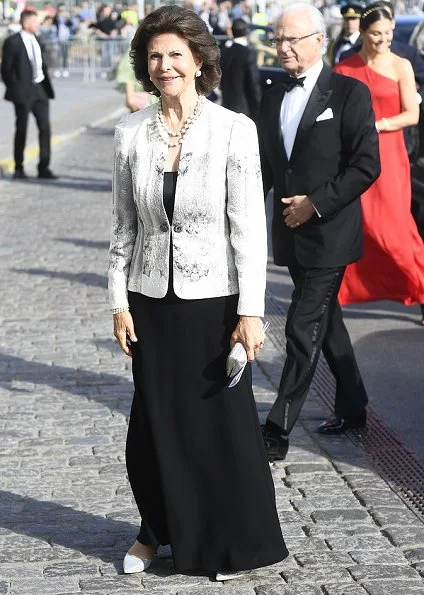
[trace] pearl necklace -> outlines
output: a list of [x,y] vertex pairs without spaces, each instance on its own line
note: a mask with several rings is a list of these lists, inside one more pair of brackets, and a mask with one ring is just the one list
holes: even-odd
[[170,142],[170,139],[167,140],[168,147],[176,147],[182,144],[183,141],[193,123],[198,119],[202,110],[204,97],[203,96],[199,96],[193,113],[188,117],[186,121],[182,127],[179,131],[174,131],[168,128],[165,122],[161,99],[159,102],[157,114],[157,121],[160,127],[169,137],[178,137],[178,141],[177,139],[176,142]]

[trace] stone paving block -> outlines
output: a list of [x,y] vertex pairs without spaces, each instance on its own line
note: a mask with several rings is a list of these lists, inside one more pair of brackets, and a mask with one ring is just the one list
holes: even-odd
[[277,587],[274,585],[264,585],[256,587],[255,590],[256,595],[322,595],[322,592],[320,588],[312,584],[305,584],[307,583],[297,586],[285,586]]
[[131,575],[116,575],[115,577],[109,576],[108,577],[84,578],[79,581],[79,586],[82,591],[105,592],[111,591],[112,592],[116,592],[119,590],[124,590],[128,588],[136,589],[137,588],[143,588],[143,583],[140,574],[133,574]]
[[331,549],[336,551],[367,550],[377,550],[390,551],[396,549],[390,547],[390,542],[380,534],[378,532],[377,535],[358,535],[350,536],[346,535],[328,536],[327,543]]
[[353,584],[351,585],[323,585],[322,588],[324,595],[366,595],[367,592],[361,585]]
[[10,589],[11,595],[68,595],[68,594],[79,590],[78,578],[66,578],[38,579],[33,577],[29,578],[26,577],[18,579],[18,578],[12,580]]
[[294,555],[296,562],[302,567],[316,566],[320,565],[325,566],[333,565],[340,566],[349,566],[351,562],[351,558],[348,553],[343,552],[323,551],[319,552],[312,552],[298,553]]
[[380,564],[385,565],[407,565],[408,561],[401,550],[397,550],[396,548],[392,547],[390,551],[378,549],[372,550],[373,549],[350,551],[348,553],[354,562],[361,565],[376,565]]
[[386,485],[383,489],[375,489],[371,487],[361,488],[363,487],[354,488],[354,494],[364,506],[368,507],[379,506],[383,506],[404,508],[405,506],[401,499]]
[[415,581],[396,581],[394,580],[390,581],[381,580],[372,582],[365,581],[363,585],[369,595],[422,595],[424,591],[424,583]]
[[424,548],[424,527],[396,527],[388,526],[381,532],[387,536],[394,545],[403,548],[410,548],[419,546]]
[[381,535],[381,532],[371,523],[364,525],[335,524],[330,523],[326,524],[323,523],[319,525],[308,525],[305,530],[309,536],[314,537],[321,538],[329,540],[338,537],[342,536],[347,538],[353,536],[367,535],[376,537]]
[[343,509],[321,510],[313,512],[311,515],[312,520],[317,523],[343,523],[362,522],[367,521],[371,522],[368,512],[362,508],[356,509]]
[[[15,564],[11,563],[2,563],[0,566],[0,580],[6,580],[8,581],[14,578],[18,578],[22,577],[22,564],[20,563]],[[42,563],[25,563],[25,577],[32,577],[43,578],[43,570],[44,562]]]
[[380,507],[374,506],[369,509],[370,513],[377,524],[383,527],[394,525],[399,525],[404,526],[408,525],[413,526],[422,527],[423,524],[413,512],[405,508]]
[[348,569],[351,574],[359,583],[367,580],[376,580],[389,579],[400,580],[417,579],[417,573],[414,569],[407,565],[391,565],[378,564],[374,565],[358,565],[349,567]]
[[47,578],[57,577],[80,576],[78,577],[93,576],[100,576],[98,564],[90,563],[75,562],[69,561],[71,562],[63,562],[52,564],[43,569],[43,576]]
[[254,595],[255,593],[253,586],[250,587],[246,585],[241,587],[234,584],[237,583],[237,579],[231,581],[231,584],[225,584],[220,587],[212,585],[211,586],[193,587],[184,588],[176,590],[176,595]]
[[331,464],[320,463],[316,462],[318,463],[290,464],[286,466],[286,471],[287,475],[310,474],[319,474],[327,472],[334,473],[334,469],[332,468]]
[[279,520],[283,527],[288,523],[310,523],[311,519],[310,515],[306,512],[299,512],[291,510],[292,511],[279,510],[278,512]]
[[324,584],[340,584],[352,582],[351,575],[345,568],[341,567],[332,566],[328,568],[324,567],[320,568],[312,567],[295,570],[282,571],[282,576],[290,586],[293,584],[314,584],[318,586]]
[[345,494],[338,494],[331,497],[327,495],[323,498],[318,496],[299,498],[294,498],[291,502],[295,510],[304,511],[325,510],[330,510],[336,508],[357,508],[362,506],[357,499],[349,492]]
[[7,595],[10,593],[9,588],[10,584],[8,581],[4,581],[0,580],[0,595]]
[[419,547],[415,548],[404,551],[404,554],[408,561],[412,563],[424,562],[424,547]]

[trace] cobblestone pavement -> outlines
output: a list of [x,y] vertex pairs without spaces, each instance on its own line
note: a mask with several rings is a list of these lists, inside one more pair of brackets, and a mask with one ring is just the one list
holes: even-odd
[[[60,146],[55,155],[56,171],[68,173],[55,182],[30,181],[25,183],[0,180],[1,259],[0,382],[0,595],[136,595],[313,595],[413,595],[424,594],[424,524],[410,511],[372,467],[363,452],[346,437],[324,438],[313,433],[319,419],[329,414],[312,390],[300,424],[294,430],[287,461],[272,465],[279,515],[291,556],[283,562],[227,584],[216,583],[211,576],[174,573],[169,551],[165,547],[148,572],[132,576],[122,576],[121,559],[137,533],[138,515],[127,483],[124,459],[124,443],[132,393],[129,365],[113,341],[105,291],[109,219],[112,128],[94,128]],[[283,360],[271,332],[253,376],[260,414],[264,416],[275,396]]]

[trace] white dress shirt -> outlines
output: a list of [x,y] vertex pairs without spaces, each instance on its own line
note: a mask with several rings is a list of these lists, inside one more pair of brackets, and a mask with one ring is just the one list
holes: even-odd
[[348,36],[347,35],[343,37],[342,42],[334,56],[334,61],[336,64],[340,61],[340,57],[344,52],[349,50],[356,44],[358,40],[360,35],[360,31],[357,31]]
[[31,34],[26,31],[22,30],[20,33],[28,54],[29,59],[32,66],[33,72],[33,82],[38,83],[42,82],[45,78],[42,70],[42,60],[41,49],[35,35]]
[[290,91],[285,93],[281,106],[280,113],[280,124],[286,152],[288,159],[290,158],[297,132],[298,127],[311,94],[323,67],[323,61],[320,60],[297,78],[306,77],[303,86],[296,86]]

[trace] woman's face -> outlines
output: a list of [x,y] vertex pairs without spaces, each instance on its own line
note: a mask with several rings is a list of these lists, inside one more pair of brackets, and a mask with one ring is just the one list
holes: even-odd
[[178,97],[186,91],[195,91],[195,73],[202,65],[202,60],[192,53],[186,40],[183,38],[173,33],[165,33],[153,37],[148,44],[148,71],[152,81],[155,86],[159,91],[161,95],[172,97]]
[[386,19],[382,19],[375,22],[364,31],[361,33],[363,46],[366,52],[373,54],[373,53],[382,54],[389,51],[391,42],[393,37],[393,24],[392,20]]

